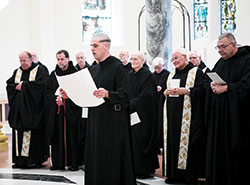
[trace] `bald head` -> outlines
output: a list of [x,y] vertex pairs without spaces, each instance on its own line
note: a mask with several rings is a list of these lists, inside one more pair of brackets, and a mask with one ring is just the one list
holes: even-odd
[[85,57],[83,52],[81,51],[82,52],[78,52],[76,55],[76,61],[78,65],[82,70],[85,66],[86,57]]
[[131,55],[130,59],[132,67],[136,72],[140,70],[142,68],[145,61],[145,56],[144,52],[138,51],[137,52],[133,52]]

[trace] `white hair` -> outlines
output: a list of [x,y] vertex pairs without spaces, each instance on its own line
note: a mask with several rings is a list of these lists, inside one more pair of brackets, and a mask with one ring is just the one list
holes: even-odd
[[189,56],[191,54],[195,54],[196,56],[201,57],[201,55],[197,50],[193,50],[189,52]]
[[176,50],[172,53],[180,53],[180,54],[188,56],[188,51],[184,48],[180,48]]
[[144,52],[140,51],[135,51],[137,52],[134,52],[130,55],[135,55],[139,58],[143,60],[144,63],[146,61],[146,57]]
[[157,57],[153,59],[152,63],[153,67],[160,65],[164,65],[164,61],[163,58],[159,57]]

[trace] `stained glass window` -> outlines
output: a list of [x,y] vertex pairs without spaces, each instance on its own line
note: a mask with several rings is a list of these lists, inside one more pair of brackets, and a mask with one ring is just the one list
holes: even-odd
[[208,10],[208,4],[207,0],[194,0],[194,38],[195,40],[206,39],[208,38],[208,26],[207,22]]
[[82,0],[82,38],[83,42],[89,42],[92,37],[93,34],[102,33],[102,32],[107,34],[111,36],[112,25],[111,12],[111,0]]
[[229,32],[231,33],[235,33],[236,29],[236,16],[235,18],[236,11],[236,7],[235,0],[221,0],[221,33]]

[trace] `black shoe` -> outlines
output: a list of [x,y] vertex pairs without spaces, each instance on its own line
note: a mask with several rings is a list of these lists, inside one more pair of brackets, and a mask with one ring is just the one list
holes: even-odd
[[63,167],[59,167],[52,166],[51,165],[50,170],[54,171],[52,170],[65,170],[65,168]]
[[41,164],[35,164],[35,168],[42,168],[44,166]]
[[68,167],[68,170],[73,171],[78,171],[79,169],[79,167],[75,167],[71,166],[72,167]]
[[168,184],[172,184],[176,183],[175,179],[170,178],[166,178],[168,179],[165,179],[165,183]]
[[13,169],[18,168],[27,169],[27,165],[21,165],[15,164],[11,166],[13,167],[11,168],[15,168]]
[[198,183],[198,179],[196,178],[186,178],[185,180],[185,184],[188,185],[197,185]]
[[185,180],[184,179],[174,178],[167,178],[166,180],[165,178],[165,183],[168,184],[174,184],[181,183],[185,183]]
[[137,173],[136,178],[141,179],[147,179],[155,177],[153,176],[155,175],[147,174],[138,174]]
[[21,167],[17,164],[13,164],[15,165],[12,165],[12,168],[16,169],[14,168],[19,168]]

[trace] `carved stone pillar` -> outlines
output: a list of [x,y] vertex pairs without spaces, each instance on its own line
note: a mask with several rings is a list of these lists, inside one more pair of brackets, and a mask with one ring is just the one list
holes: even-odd
[[167,69],[169,65],[168,63],[170,56],[171,58],[172,46],[172,27],[171,14],[172,0],[146,0],[146,38],[147,54],[147,59],[150,65],[155,56],[156,57],[163,57],[167,67]]

